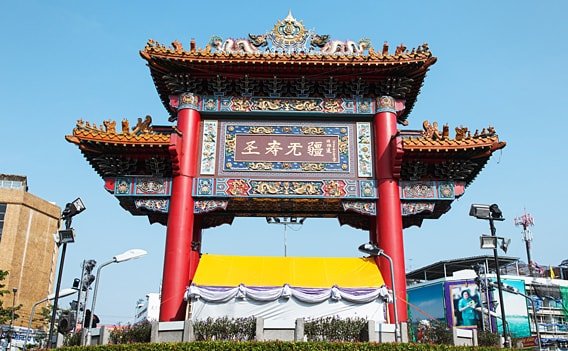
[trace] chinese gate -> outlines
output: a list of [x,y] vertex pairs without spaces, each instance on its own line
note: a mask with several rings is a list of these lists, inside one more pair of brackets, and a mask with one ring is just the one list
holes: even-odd
[[[407,298],[402,228],[421,224],[425,218],[439,218],[481,170],[493,152],[504,147],[491,127],[472,134],[465,128],[456,128],[456,136],[451,139],[447,125],[439,131],[437,123],[424,122],[422,130],[399,130],[397,125],[408,125],[407,117],[415,102],[429,67],[436,61],[426,44],[410,51],[402,44],[391,53],[386,42],[379,50],[373,49],[366,38],[358,42],[337,40],[308,30],[290,14],[268,32],[243,39],[224,39],[215,36],[203,50],[192,41],[187,51],[177,40],[169,47],[150,40],[140,54],[147,62],[158,92],[170,116],[171,126],[154,126],[149,115],[132,127],[124,120],[119,131],[114,121],[105,121],[101,127],[80,121],[67,139],[78,145],[94,168],[105,179],[105,188],[120,200],[120,205],[135,215],[142,215],[167,227],[160,321],[182,320],[185,316],[184,292],[193,278],[199,263],[202,229],[232,222],[235,216],[259,216],[335,217],[344,224],[369,232],[369,238],[393,258],[398,298]],[[377,261],[387,285],[391,287],[389,262],[381,259]],[[398,310],[398,321],[407,321],[406,307]]]

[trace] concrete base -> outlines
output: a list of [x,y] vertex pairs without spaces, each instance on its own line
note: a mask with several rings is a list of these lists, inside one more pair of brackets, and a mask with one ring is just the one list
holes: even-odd
[[[260,341],[278,340],[281,341],[306,341],[304,329],[304,319],[300,318],[296,320],[294,325],[286,325],[272,321],[268,324],[262,317],[256,318],[256,325],[255,340]],[[192,320],[172,322],[152,322],[151,342],[184,342],[195,341],[195,337]],[[381,343],[388,342],[396,342],[394,324],[376,324],[375,321],[368,321],[367,330],[368,341]],[[408,325],[405,323],[401,323],[399,333],[400,333],[399,342],[407,343],[409,339],[408,334]],[[94,345],[99,343],[90,343]]]
[[[368,339],[369,342],[387,343],[397,342],[395,324],[387,324],[383,323],[379,324],[372,320],[370,320],[367,325]],[[408,343],[409,339],[408,332],[408,323],[400,323],[399,332],[398,330],[399,336],[398,342]]]
[[296,320],[296,322],[294,326],[282,324],[277,322],[266,323],[264,319],[259,316],[256,320],[256,331],[255,340],[260,341],[276,340],[283,341],[295,341],[302,340],[304,336],[304,320],[301,318]]
[[472,329],[452,328],[453,338],[453,344],[457,346],[478,346],[477,331],[476,329]]
[[193,335],[193,326],[190,320],[185,321],[163,322],[152,322],[151,337],[151,342],[171,342],[194,341],[195,339]]
[[109,344],[110,338],[110,331],[106,326],[102,326],[99,328],[93,328],[87,331],[86,329],[81,336],[82,340],[85,340],[85,344],[88,346],[99,345],[105,345]]

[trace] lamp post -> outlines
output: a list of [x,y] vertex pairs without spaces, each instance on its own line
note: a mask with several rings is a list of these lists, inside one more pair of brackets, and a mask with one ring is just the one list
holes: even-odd
[[367,243],[359,246],[358,250],[364,253],[368,254],[372,256],[382,256],[386,258],[389,263],[391,279],[393,295],[393,303],[395,323],[395,342],[401,341],[400,336],[400,327],[398,317],[397,300],[394,269],[394,264],[392,258],[383,251],[385,250],[378,248],[374,243]]
[[9,330],[9,346],[11,350],[13,335],[13,323],[15,315],[15,310],[16,296],[18,289],[14,287],[12,290],[13,294],[13,298],[12,305],[10,321]]
[[287,227],[290,225],[303,225],[303,224],[306,219],[305,217],[301,218],[295,217],[266,217],[266,220],[268,224],[279,224],[284,225],[284,257],[287,257]]
[[[469,215],[479,219],[489,220],[491,236],[497,240],[496,233],[496,229],[494,223],[495,220],[500,221],[504,221],[502,213],[497,204],[488,205],[472,204],[471,206]],[[500,273],[498,253],[496,245],[491,249],[493,249],[496,271],[496,276],[497,280],[501,314],[504,343],[504,347],[509,347],[508,332],[502,288]],[[506,245],[503,245],[505,252],[506,250]]]
[[78,214],[84,211],[86,208],[84,204],[80,198],[76,198],[72,203],[67,203],[65,209],[63,210],[61,219],[65,221],[65,230],[60,230],[54,236],[57,246],[62,246],[61,258],[55,292],[54,295],[52,315],[51,314],[50,325],[48,336],[48,341],[47,348],[53,348],[53,338],[54,328],[58,304],[58,298],[60,294],[60,289],[67,245],[67,243],[73,243],[75,239],[74,229],[71,226],[73,217]]
[[[37,302],[33,305],[31,310],[27,329],[24,341],[24,348],[23,346],[24,351],[27,349],[27,344],[30,332],[31,332],[33,317],[35,313],[35,309],[38,305],[47,301],[52,300],[55,298],[55,294],[50,294],[45,298]],[[67,289],[62,289],[59,294],[58,298],[61,298],[66,297],[72,295],[78,291],[75,289],[69,288],[65,288]]]
[[93,328],[93,317],[94,319],[96,301],[99,283],[100,281],[100,273],[102,268],[111,264],[115,263],[119,263],[134,259],[139,258],[147,254],[147,251],[140,249],[130,249],[121,254],[115,256],[110,260],[101,264],[97,270],[95,282],[95,286],[93,292],[93,296],[91,308],[91,312],[89,320],[87,338],[87,344],[90,344],[91,329]]
[[529,228],[534,226],[534,219],[530,214],[525,212],[523,215],[515,218],[514,222],[516,226],[521,226],[523,229],[523,239],[525,243],[527,255],[527,262],[529,269],[529,275],[533,277],[533,268],[530,251],[533,238],[532,234]]

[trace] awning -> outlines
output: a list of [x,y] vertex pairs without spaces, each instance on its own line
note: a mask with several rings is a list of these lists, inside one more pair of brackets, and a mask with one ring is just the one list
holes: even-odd
[[384,281],[378,268],[372,258],[339,258],[317,257],[277,257],[255,256],[231,256],[203,254],[192,284],[202,286],[216,286],[233,287],[241,285],[251,286],[282,286],[286,284],[294,287],[327,288],[335,286],[345,288],[380,287],[384,285]]

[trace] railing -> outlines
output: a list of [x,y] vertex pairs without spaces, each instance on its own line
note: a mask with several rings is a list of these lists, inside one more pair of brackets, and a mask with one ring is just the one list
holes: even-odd
[[568,334],[568,324],[560,323],[538,323],[539,329],[541,332],[554,333],[559,333]]

